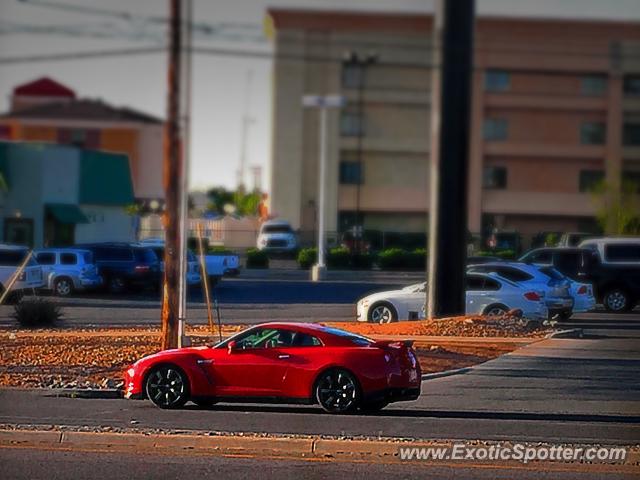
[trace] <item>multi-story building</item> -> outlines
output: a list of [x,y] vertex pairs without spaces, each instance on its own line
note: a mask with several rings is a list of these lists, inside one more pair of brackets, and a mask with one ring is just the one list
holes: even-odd
[[129,160],[135,197],[138,202],[161,201],[164,197],[162,178],[163,142],[163,121],[150,115],[127,108],[115,107],[98,100],[77,98],[74,91],[51,79],[44,77],[15,88],[12,93],[10,111],[0,116],[0,139],[29,142],[42,142],[71,145],[86,149],[127,154]]
[[[468,192],[469,231],[477,233],[494,228],[531,235],[541,231],[574,231],[594,228],[598,200],[591,190],[601,179],[616,187],[622,177],[640,180],[640,23],[480,17],[476,22]],[[326,223],[328,230],[342,231],[353,225],[358,211],[365,229],[410,232],[426,231],[429,197],[429,157],[432,60],[432,16],[271,9],[268,13],[269,26],[275,47],[273,97],[273,141],[271,187],[271,208],[274,214],[286,218],[303,231],[314,231],[317,222],[318,160],[318,112],[302,108],[302,95],[336,93],[346,97],[346,107],[329,113]],[[342,60],[354,54],[372,59],[366,65]]]

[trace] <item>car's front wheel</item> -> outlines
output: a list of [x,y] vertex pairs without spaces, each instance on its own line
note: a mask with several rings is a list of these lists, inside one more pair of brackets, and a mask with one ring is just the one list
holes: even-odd
[[157,406],[164,409],[169,409],[180,408],[188,401],[189,397],[188,379],[184,373],[176,367],[171,365],[161,365],[153,368],[146,378],[145,389],[148,398]]
[[620,288],[615,287],[606,291],[603,297],[603,303],[606,309],[611,312],[618,313],[628,311],[632,306],[631,299],[626,291]]
[[381,302],[373,305],[370,309],[368,314],[368,318],[369,322],[382,324],[395,322],[399,319],[396,311],[394,307],[389,303],[385,302]]
[[323,373],[316,383],[315,396],[317,401],[326,412],[335,414],[348,413],[355,411],[359,406],[361,397],[359,386],[355,376],[346,370],[340,368],[336,368]]

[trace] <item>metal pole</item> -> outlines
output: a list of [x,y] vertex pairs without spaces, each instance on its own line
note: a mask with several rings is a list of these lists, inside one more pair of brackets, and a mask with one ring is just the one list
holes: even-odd
[[178,348],[183,347],[185,342],[186,303],[187,291],[186,279],[188,265],[187,258],[188,214],[188,172],[190,160],[191,98],[192,58],[192,40],[193,0],[185,0],[185,17],[186,21],[185,40],[184,89],[184,101],[185,109],[183,119],[183,134],[182,138],[183,158],[181,165],[181,184],[179,220],[180,224],[179,241],[180,262],[179,267],[178,292],[179,297],[178,318]]
[[179,239],[180,233],[179,219],[181,175],[180,121],[180,67],[181,45],[181,0],[170,0],[168,89],[167,118],[165,129],[164,182],[165,188],[166,210],[164,217],[164,225],[166,234],[165,251],[165,274],[161,315],[162,327],[161,349],[177,348],[178,344],[178,324],[179,298],[178,292],[179,272]]
[[432,84],[431,198],[429,208],[429,260],[427,314],[428,318],[461,314],[465,311],[465,290],[464,279],[466,258],[468,153],[470,126],[471,80],[473,54],[474,0],[439,0],[436,11],[436,19],[434,31],[434,53],[433,64],[442,66],[434,69]]
[[325,204],[327,149],[327,137],[328,107],[323,106],[319,108],[320,115],[319,140],[319,161],[320,165],[319,184],[319,200],[318,237],[318,267],[322,268],[325,267]]

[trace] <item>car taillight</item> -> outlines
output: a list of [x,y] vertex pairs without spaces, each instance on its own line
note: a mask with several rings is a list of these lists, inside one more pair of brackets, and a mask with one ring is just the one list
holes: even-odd
[[540,301],[541,297],[537,292],[531,291],[525,293],[524,296],[527,300],[534,301]]
[[587,286],[586,285],[582,285],[577,291],[578,294],[583,295],[587,294],[588,290]]
[[135,271],[140,273],[142,272],[146,272],[150,270],[150,267],[147,265],[138,265],[135,267]]

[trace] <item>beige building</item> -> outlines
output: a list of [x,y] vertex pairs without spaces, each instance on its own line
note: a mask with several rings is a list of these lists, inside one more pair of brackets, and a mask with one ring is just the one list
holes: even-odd
[[[594,228],[596,207],[592,186],[605,178],[611,185],[619,185],[621,176],[640,181],[640,23],[481,17],[476,26],[470,149],[469,200],[469,230],[477,234],[494,227],[528,236],[543,231],[574,231]],[[317,225],[318,112],[302,108],[301,99],[304,94],[341,93],[348,99],[346,108],[330,113],[326,225],[329,231],[341,231],[352,225],[359,207],[365,229],[419,233],[426,230],[429,196],[428,188],[432,16],[271,9],[268,18],[275,49],[273,85],[273,135],[271,205],[273,214],[290,220],[295,227],[311,233]],[[363,56],[374,51],[378,60],[364,71],[341,61],[347,51]],[[358,90],[362,80],[362,114],[358,113]],[[362,156],[359,162],[358,147],[360,130]]]

